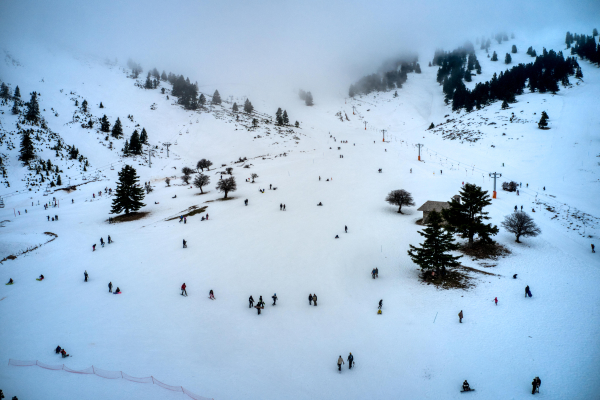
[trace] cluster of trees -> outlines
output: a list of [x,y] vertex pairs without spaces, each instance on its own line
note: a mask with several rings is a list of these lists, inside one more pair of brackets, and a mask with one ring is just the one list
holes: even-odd
[[[443,209],[441,213],[433,211],[429,214],[428,227],[418,233],[426,239],[419,247],[411,245],[408,254],[415,263],[425,272],[435,270],[438,276],[445,277],[446,269],[459,266],[458,259],[462,256],[453,256],[450,252],[460,249],[453,236],[457,235],[468,240],[468,247],[475,245],[475,236],[481,244],[493,244],[492,236],[496,235],[499,231],[497,227],[487,222],[490,218],[484,208],[492,203],[489,195],[478,186],[473,184],[466,184],[460,192],[460,199],[453,198],[449,204],[449,208]],[[522,212],[517,212],[505,217],[502,226],[508,231],[515,234],[517,243],[521,237],[537,236],[541,231],[527,214]]]
[[394,69],[379,73],[376,73],[362,77],[355,83],[349,86],[349,97],[354,97],[355,95],[368,94],[372,92],[393,90],[401,87],[406,82],[408,73],[412,72],[421,73],[421,68],[416,58],[412,62],[404,61],[399,61],[394,65]]
[[191,83],[189,78],[185,78],[181,75],[173,79],[173,75],[170,74],[169,78],[171,78],[172,84],[172,95],[178,97],[178,104],[183,105],[185,109],[194,110],[203,104],[199,104],[198,94],[198,90],[197,83]]
[[443,90],[446,95],[447,104],[451,98],[450,96],[454,88],[462,84],[463,79],[468,82],[471,82],[472,71],[475,70],[477,74],[481,74],[481,66],[474,52],[474,49],[471,43],[467,42],[465,45],[456,49],[451,52],[445,52],[442,50],[436,50],[432,63],[439,66],[437,73],[437,82],[443,85]]
[[142,154],[142,148],[143,144],[147,144],[148,138],[147,132],[144,127],[140,135],[136,129],[132,134],[129,141],[126,140],[123,148],[123,152],[125,156],[132,155],[138,155]]
[[309,91],[307,92],[301,89],[299,91],[299,97],[304,101],[307,106],[313,106],[314,104],[312,93]]
[[12,99],[15,100],[19,100],[20,102],[21,96],[19,86],[16,86],[15,91],[14,89],[14,94],[11,96],[9,87],[3,81],[0,85],[0,98],[7,101]]
[[133,79],[137,79],[138,78],[140,73],[143,72],[141,65],[135,62],[131,59],[129,59],[127,63],[128,68],[130,68],[132,72],[132,75]]
[[283,110],[283,113],[281,108],[278,108],[276,112],[276,124],[280,126],[289,125],[289,118],[286,110]]
[[[160,80],[160,76],[156,77],[156,76],[153,77],[152,73],[148,72],[146,80],[144,86],[145,89],[155,89],[159,86]],[[158,70],[157,72],[155,67],[154,72],[155,70],[158,75]]]
[[532,57],[537,57],[537,53],[536,52],[532,47],[533,46],[530,46],[527,51],[526,54],[530,55]]
[[597,44],[595,37],[599,35],[597,29],[594,29],[592,36],[581,35],[577,34],[573,35],[567,32],[567,39],[566,37],[567,48],[571,47],[571,55],[577,55],[593,63],[600,64],[600,45]]
[[526,86],[533,92],[538,91],[542,93],[547,92],[555,93],[559,91],[558,82],[561,82],[565,86],[569,84],[569,76],[575,74],[576,69],[580,75],[579,65],[573,57],[564,57],[562,52],[557,53],[552,50],[548,51],[544,49],[543,54],[537,57],[533,63],[525,64],[520,64],[498,75],[494,74],[493,78],[488,82],[478,83],[472,91],[466,88],[459,74],[451,71],[450,75],[444,75],[444,71],[438,71],[438,82],[442,83],[446,102],[452,101],[452,107],[453,111],[464,109],[470,112],[474,107],[479,109],[495,101],[502,100],[509,102],[517,101],[515,96],[523,93]]

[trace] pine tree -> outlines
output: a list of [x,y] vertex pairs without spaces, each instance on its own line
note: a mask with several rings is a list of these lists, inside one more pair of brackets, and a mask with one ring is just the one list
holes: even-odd
[[289,118],[286,110],[284,110],[283,113],[282,117],[283,123],[284,125],[288,125],[289,123]]
[[121,123],[119,118],[118,117],[112,129],[112,131],[111,135],[117,139],[122,137],[123,133],[123,131]]
[[278,109],[276,112],[276,121],[277,125],[283,125],[283,119],[282,110],[283,109],[279,108]]
[[478,60],[476,60],[475,63],[475,67],[477,74],[481,74],[481,66]]
[[467,69],[466,71],[465,69],[464,79],[466,82],[470,82],[472,81],[471,76],[471,72]]
[[218,105],[221,104],[222,101],[219,93],[218,90],[215,90],[215,91],[212,98],[212,104]]
[[135,129],[131,136],[129,143],[129,152],[137,155],[141,154],[142,145],[141,145],[139,133]]
[[593,29],[593,35],[591,36],[595,37],[598,36],[598,29],[596,28]]
[[104,115],[101,120],[101,126],[100,130],[103,132],[110,132],[110,123],[106,115]]
[[21,97],[19,86],[16,86],[15,90],[14,95],[15,98],[20,99]]
[[236,102],[234,102],[232,107],[232,111],[234,112],[238,112],[238,106]]
[[252,113],[254,108],[249,100],[250,99],[246,99],[244,105],[244,111],[247,113]]
[[33,92],[31,96],[30,102],[27,103],[27,110],[25,115],[25,119],[30,122],[37,124],[39,122],[40,116],[39,106],[37,98],[37,93]]
[[11,110],[12,114],[15,115],[19,114],[20,110],[19,109],[18,100],[15,99],[14,102],[13,106]]
[[61,176],[59,174],[57,180],[56,185],[61,186],[62,184]]
[[491,56],[491,61],[498,61],[497,53],[494,50],[492,57]]
[[145,89],[153,89],[154,86],[152,80],[151,81],[151,76],[150,72],[148,72],[146,80],[144,86]]
[[0,98],[7,99],[11,98],[10,97],[10,94],[9,87],[3,82],[0,86]]
[[512,60],[511,55],[508,53],[506,53],[505,58],[505,64],[510,64]]
[[419,63],[416,63],[415,68],[415,73],[419,74],[422,73],[421,68]]
[[507,109],[509,106],[506,100],[504,100],[501,106],[502,109]]
[[144,127],[140,135],[140,143],[143,144],[148,144],[148,136],[146,131]]
[[517,49],[516,45],[513,44],[512,47],[511,51],[514,55],[515,54],[517,53]]
[[542,111],[540,120],[538,123],[538,128],[542,129],[546,128],[548,124],[547,121],[549,118],[548,114],[544,111]]
[[312,106],[314,105],[313,101],[313,97],[311,93],[312,92],[307,92],[306,95],[305,104],[308,106]]
[[104,108],[103,104],[104,103],[100,102],[99,108]]
[[136,183],[140,180],[136,174],[136,170],[132,167],[126,164],[119,173],[119,180],[116,188],[111,211],[112,214],[117,214],[123,211],[128,214],[132,211],[137,211],[146,204],[141,202],[144,198],[144,190],[140,187],[136,187]]
[[24,165],[29,165],[29,162],[35,158],[35,152],[33,143],[31,139],[29,131],[24,131],[22,135],[21,142],[20,150],[18,159],[24,163]]
[[204,95],[205,94],[201,94],[199,98],[198,103],[201,105],[199,106],[204,106],[206,103],[206,99]]
[[298,121],[295,121],[295,127],[298,128],[300,127],[300,125]]
[[483,208],[491,204],[491,200],[488,194],[477,185],[466,183],[460,193],[460,201],[454,198],[450,201],[448,209],[442,210],[443,218],[447,221],[448,225],[447,229],[451,232],[460,234],[463,237],[468,238],[468,243],[471,247],[474,243],[474,236],[477,235],[481,241],[488,242],[492,241],[490,236],[498,234],[498,227],[483,223],[485,220],[489,220],[488,213],[483,211]]
[[424,242],[420,244],[421,248],[409,244],[410,249],[408,253],[414,263],[420,266],[423,271],[435,270],[438,275],[444,276],[447,268],[457,268],[460,264],[457,260],[462,256],[453,256],[448,252],[458,250],[459,246],[455,242],[451,233],[443,229],[442,223],[443,221],[441,216],[437,211],[433,211],[429,214],[428,221],[428,227],[418,233],[425,238]]
[[126,140],[123,148],[123,152],[125,156],[129,155],[130,151],[129,147],[129,143],[128,140]]
[[87,100],[84,99],[84,100],[81,105],[81,108],[84,113],[88,111],[88,104]]
[[163,69],[162,75],[161,73],[160,79],[163,81],[167,81],[168,78],[165,71]]

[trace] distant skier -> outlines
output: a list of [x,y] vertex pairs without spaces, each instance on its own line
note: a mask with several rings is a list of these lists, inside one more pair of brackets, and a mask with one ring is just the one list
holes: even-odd
[[525,297],[527,297],[528,293],[529,295],[530,289],[528,285],[527,285],[525,289]]
[[340,355],[337,362],[338,368],[338,369],[341,373],[341,367],[343,363],[344,365],[344,361],[341,356],[341,355]]
[[595,253],[595,245],[593,244],[591,244],[592,253]]
[[339,237],[339,235],[337,235],[336,234],[335,239],[338,239]]
[[109,293],[112,293],[112,286],[113,288],[112,282],[109,282],[108,286],[109,290]]
[[111,244],[113,242],[109,234],[108,236],[108,244]]
[[498,303],[498,300],[496,296],[494,300],[496,307]]
[[519,274],[514,274],[513,277],[513,279],[517,279],[517,275]]
[[211,289],[209,292],[209,299],[214,300],[215,300],[215,298],[213,290]]
[[104,247],[105,243],[102,237],[100,239],[101,247]]
[[375,270],[375,277],[378,278],[378,267],[376,267]]
[[463,383],[462,387],[464,392],[469,391],[471,391],[472,390],[469,385],[469,384],[466,379]]
[[286,211],[286,206],[287,205],[283,204],[283,211]]
[[185,239],[183,239],[183,248],[187,248],[187,243]]
[[353,365],[353,358],[354,358],[351,352],[350,352],[348,357],[347,360],[349,363],[349,369],[351,369]]
[[87,282],[88,280],[88,275],[87,271],[88,270],[84,271],[84,282]]
[[42,274],[41,274],[38,279],[40,281],[42,281],[44,279],[44,275]]
[[186,285],[184,282],[181,287],[182,292],[181,295],[186,296],[187,296]]
[[121,294],[120,288],[118,286],[114,292],[114,294]]
[[254,299],[253,299],[252,295],[250,295],[249,300],[249,308],[252,308],[254,303]]
[[248,204],[248,199],[244,199],[246,200],[244,202],[246,207]]
[[187,217],[184,217],[184,224],[188,223],[187,222]]
[[317,306],[317,296],[316,294],[317,293],[313,294],[312,301],[313,299],[314,306]]
[[461,310],[458,315],[459,317],[459,323],[462,323],[463,315],[463,311]]
[[60,353],[61,353],[63,359],[64,358],[69,357],[69,354],[66,353],[65,349],[62,349]]
[[345,233],[349,232],[348,231],[348,229],[346,225],[345,226]]
[[378,309],[381,310],[382,308],[382,300],[383,302],[382,298],[379,302]]
[[539,393],[539,388],[541,385],[541,380],[539,377],[535,377],[532,382],[532,394]]
[[518,208],[517,205],[514,206],[514,210],[516,213]]
[[272,306],[275,306],[276,304],[277,299],[278,299],[276,295],[276,293],[272,296],[273,302]]
[[55,353],[58,354],[61,352],[62,348],[59,346],[57,346],[56,350],[55,348]]
[[312,301],[313,299],[312,294],[309,294],[308,298],[309,302],[309,305],[312,305]]
[[375,269],[372,269],[372,273],[371,271],[372,275],[372,279],[375,279]]
[[93,244],[93,250],[94,252],[96,248],[96,244]]

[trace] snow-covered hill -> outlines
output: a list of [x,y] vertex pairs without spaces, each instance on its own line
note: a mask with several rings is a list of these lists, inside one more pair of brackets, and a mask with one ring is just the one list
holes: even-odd
[[[600,88],[600,69],[580,59],[584,80],[555,94],[524,94],[505,111],[496,103],[474,113],[452,113],[435,78],[437,70],[421,59],[422,74],[411,74],[395,99],[392,91],[353,99],[316,97],[314,107],[307,107],[291,89],[275,98],[250,98],[258,111],[273,116],[279,106],[301,123],[294,133],[278,134],[272,124],[262,124],[260,133],[248,129],[225,111],[187,112],[157,90],[140,90],[118,65],[87,57],[11,50],[0,79],[20,87],[23,94],[40,91],[42,113],[50,128],[89,159],[89,174],[69,175],[75,191],[29,192],[24,184],[0,189],[6,205],[0,212],[0,257],[17,256],[0,264],[0,281],[15,280],[15,285],[0,287],[2,315],[0,359],[34,360],[81,369],[91,366],[156,379],[214,399],[429,398],[529,398],[533,376],[542,378],[541,396],[550,399],[587,399],[597,397],[600,326],[599,261],[589,244],[598,244],[600,121],[595,105]],[[468,290],[440,290],[420,282],[417,268],[407,255],[408,245],[421,243],[418,207],[428,200],[447,201],[468,181],[492,192],[491,172],[503,173],[500,181],[522,181],[521,195],[500,191],[489,209],[494,225],[521,204],[543,230],[541,236],[516,244],[513,236],[501,228],[496,239],[512,253],[493,262],[461,258],[475,286]],[[0,386],[8,397],[62,399],[140,398],[165,399],[183,396],[157,386],[42,369],[10,366],[0,366]],[[74,96],[88,100],[93,117],[121,118],[126,137],[143,126],[156,149],[150,169],[146,157],[124,158],[95,131],[73,123]],[[111,198],[103,189],[114,188],[118,170],[127,162],[136,168],[142,182],[151,182],[155,190],[146,196],[145,219],[109,225]],[[182,166],[194,166],[201,157],[214,161],[205,195],[179,180]],[[411,191],[417,205],[400,214],[383,199],[394,188]],[[215,188],[221,171],[231,166],[239,187],[226,202]],[[247,86],[207,86],[200,91],[243,100]],[[357,366],[338,373],[335,363],[340,354],[345,359],[351,351]],[[246,305],[250,294],[268,303],[260,317]],[[10,104],[1,108],[1,129],[14,130]],[[23,173],[14,149],[10,151],[8,175]],[[496,67],[477,49],[485,79]],[[550,130],[537,130],[540,111],[550,114]],[[206,209],[181,223],[177,217],[193,207]],[[458,391],[466,378],[477,391],[467,395]],[[64,360],[52,352],[59,344],[73,356]],[[544,47],[560,49],[562,38],[549,38]],[[465,131],[477,131],[477,142],[456,135]],[[123,291],[116,297],[107,292],[108,281]],[[308,293],[318,294],[318,307],[308,306]],[[100,248],[99,239],[109,234],[115,242]],[[525,285],[531,286],[533,298],[523,298]],[[181,283],[186,282],[188,297],[179,296]],[[373,267],[379,267],[379,280],[369,277]],[[376,315],[379,299],[383,299],[383,315]],[[254,184],[245,181],[253,172],[259,176]],[[419,163],[415,144],[424,144]],[[529,46],[525,40],[518,45],[520,55]],[[168,159],[162,144],[172,142]],[[54,197],[58,207],[42,207]],[[275,307],[269,300],[275,292],[279,299]],[[465,317],[461,325],[456,314],[462,310]],[[58,236],[50,243],[45,231]],[[168,188],[163,179],[175,176]],[[207,299],[212,288],[217,300]],[[428,131],[431,121],[440,128]],[[85,269],[91,280],[82,282]],[[342,122],[335,114],[348,114]]]

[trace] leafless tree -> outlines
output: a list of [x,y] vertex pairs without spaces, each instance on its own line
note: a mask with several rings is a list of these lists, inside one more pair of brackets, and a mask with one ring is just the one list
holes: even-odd
[[255,182],[255,178],[256,178],[260,177],[255,173],[253,173],[251,174],[252,182],[253,183]]
[[197,175],[196,176],[193,182],[194,186],[200,189],[202,194],[204,192],[203,191],[202,187],[209,184],[210,182],[210,177],[201,173]]
[[197,169],[200,169],[202,173],[204,168],[206,168],[208,171],[210,167],[213,163],[209,160],[205,159],[201,159],[197,164]]
[[527,213],[523,212],[514,212],[513,214],[505,216],[505,220],[501,224],[507,231],[516,235],[516,242],[521,243],[519,239],[521,236],[526,237],[533,237],[537,236],[541,233],[541,229],[537,226],[533,220]]
[[413,200],[412,195],[408,192],[402,189],[398,190],[394,190],[389,193],[386,198],[387,202],[393,205],[399,206],[398,213],[402,213],[401,209],[403,205],[406,206],[414,206],[415,204]]
[[170,181],[171,181],[169,177],[167,177],[166,179],[165,177],[165,183],[168,185],[166,186],[170,186]]
[[236,182],[234,177],[233,176],[228,178],[220,180],[217,185],[216,188],[218,190],[225,193],[224,199],[225,198],[226,199],[229,192],[231,192],[236,191],[237,187]]
[[233,168],[232,167],[228,167],[227,169],[226,167],[226,171],[228,175],[232,175],[233,171]]

